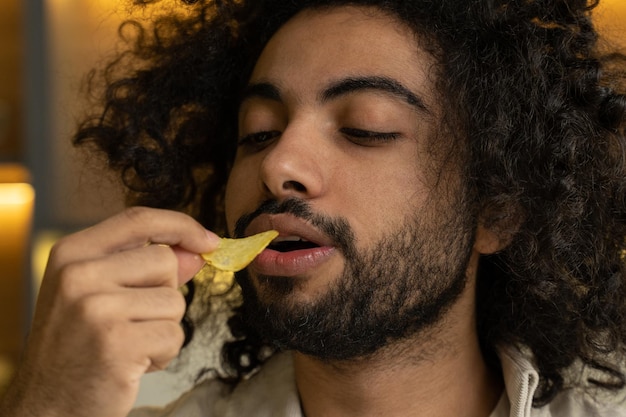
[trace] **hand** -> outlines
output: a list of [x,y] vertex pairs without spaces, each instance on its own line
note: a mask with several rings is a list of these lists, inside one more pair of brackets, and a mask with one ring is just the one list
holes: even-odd
[[185,302],[178,288],[192,277],[203,265],[203,260],[196,254],[215,250],[219,239],[188,216],[177,212],[143,208],[132,208],[95,226],[62,239],[53,248],[40,292],[32,328],[22,365],[0,411],[3,417],[34,416],[70,416],[109,417],[124,416],[131,410],[137,395],[140,378],[144,373],[165,368],[178,353],[184,338],[180,324],[185,308]]

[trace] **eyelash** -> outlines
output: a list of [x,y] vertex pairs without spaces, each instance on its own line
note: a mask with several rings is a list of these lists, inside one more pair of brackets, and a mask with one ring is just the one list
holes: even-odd
[[[354,128],[341,128],[340,132],[350,137],[354,142],[365,143],[386,142],[394,140],[398,138],[400,134],[396,132],[377,132]],[[248,145],[258,147],[263,147],[266,143],[281,135],[281,131],[261,131],[246,135],[239,139],[238,146],[244,146]]]
[[400,137],[400,133],[394,132],[378,132],[365,130],[354,128],[343,128],[339,130],[344,134],[354,139],[358,142],[386,142],[394,140]]
[[248,145],[260,147],[275,138],[282,133],[278,131],[259,131],[261,132],[256,132],[246,135],[239,139],[238,146],[243,146]]

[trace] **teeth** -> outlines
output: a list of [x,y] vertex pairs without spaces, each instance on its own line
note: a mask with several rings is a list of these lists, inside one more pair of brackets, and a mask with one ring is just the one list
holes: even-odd
[[295,251],[312,249],[319,246],[299,236],[292,235],[290,236],[284,236],[275,238],[270,244],[269,248],[283,253]]
[[309,241],[298,236],[279,236],[272,241],[272,243],[289,242],[307,242]]

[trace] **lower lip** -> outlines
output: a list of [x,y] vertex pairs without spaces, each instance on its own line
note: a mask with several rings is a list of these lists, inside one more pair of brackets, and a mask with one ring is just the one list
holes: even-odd
[[299,250],[286,252],[281,252],[270,249],[266,249],[254,259],[250,267],[257,273],[262,275],[281,276],[285,276],[290,277],[300,275],[308,272],[327,261],[335,251],[335,247],[315,247],[317,248]]

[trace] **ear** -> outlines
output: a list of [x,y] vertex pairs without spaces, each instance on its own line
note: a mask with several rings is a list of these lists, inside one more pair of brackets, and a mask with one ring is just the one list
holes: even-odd
[[500,251],[509,245],[511,239],[502,239],[498,233],[491,229],[486,227],[482,224],[478,224],[474,245],[474,249],[479,253],[483,255],[492,254]]
[[482,212],[479,218],[479,223],[477,227],[474,248],[477,252],[484,255],[496,253],[506,248],[511,242],[518,231],[524,219],[520,206],[512,208],[500,208],[496,210],[492,207],[485,208]]

